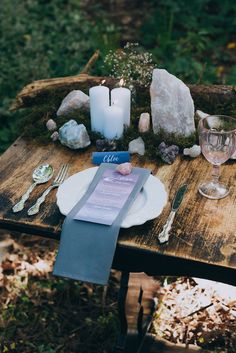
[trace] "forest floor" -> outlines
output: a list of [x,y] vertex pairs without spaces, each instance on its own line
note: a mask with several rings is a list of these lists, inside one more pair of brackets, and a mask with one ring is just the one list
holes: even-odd
[[[55,278],[51,273],[58,246],[57,242],[32,236],[16,234],[12,235],[1,233],[0,238],[0,352],[29,353],[89,353],[107,353],[111,351],[118,329],[117,306],[117,299],[119,284],[119,273],[112,271],[108,287],[95,286],[90,284]],[[236,353],[236,288],[219,283],[192,278],[180,278],[176,279],[166,278],[156,278],[161,284],[160,289],[156,295],[159,302],[151,330],[155,335],[175,343],[194,344],[210,349],[215,352]]]

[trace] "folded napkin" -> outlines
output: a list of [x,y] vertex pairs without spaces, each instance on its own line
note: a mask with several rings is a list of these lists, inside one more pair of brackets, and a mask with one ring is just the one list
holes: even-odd
[[111,164],[103,163],[100,166],[86,193],[70,212],[67,216],[63,224],[59,249],[54,267],[53,274],[57,276],[67,277],[72,279],[105,285],[107,284],[114,254],[116,246],[117,239],[122,221],[127,212],[149,176],[150,172],[148,169],[136,168],[132,168],[132,174],[137,175],[137,177],[131,192],[111,225],[91,222],[75,219],[78,213],[86,203],[94,191],[97,185],[103,176],[107,169],[115,170],[117,164]]

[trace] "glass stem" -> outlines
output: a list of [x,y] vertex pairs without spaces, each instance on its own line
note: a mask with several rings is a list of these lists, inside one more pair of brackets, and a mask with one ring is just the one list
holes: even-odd
[[217,165],[213,165],[212,172],[213,183],[218,184],[219,180],[220,172],[220,167]]

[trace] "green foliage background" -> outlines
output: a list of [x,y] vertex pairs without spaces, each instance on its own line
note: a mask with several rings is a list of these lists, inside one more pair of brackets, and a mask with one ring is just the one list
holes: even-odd
[[[124,29],[121,21],[108,11],[110,1],[60,0],[1,0],[0,7],[0,151],[4,150],[16,137],[19,133],[19,128],[17,123],[24,112],[8,113],[9,106],[18,91],[26,84],[36,79],[77,74],[96,49],[100,49],[102,56],[92,70],[98,74],[109,74],[102,65],[102,60],[108,50],[117,48],[124,44]],[[182,0],[178,1],[170,0],[150,0],[147,14],[143,17],[142,8],[144,1],[132,1],[139,4],[141,25],[135,33],[133,40],[139,42],[145,50],[152,52],[154,59],[158,66],[166,69],[188,82],[196,83],[219,83],[236,84],[236,68],[234,64],[236,56],[234,45],[236,38],[236,2],[232,0],[220,1],[202,0],[194,1]],[[132,12],[127,5],[127,14],[132,17]]]
[[[110,49],[117,49],[125,44],[124,34],[129,28],[124,29],[121,19],[108,11],[111,1],[107,0],[98,1],[80,0],[0,0],[0,152],[4,151],[20,132],[18,124],[25,112],[9,113],[9,106],[19,90],[29,82],[38,79],[78,74],[96,49],[100,49],[101,57],[96,63],[92,71],[98,75],[109,74],[103,63],[103,59]],[[144,0],[127,0],[126,16],[136,17],[142,24],[133,32],[130,24],[132,41],[139,42],[145,51],[150,51],[158,67],[165,68],[185,81],[193,83],[217,83],[236,84],[236,0],[199,0],[195,1],[183,0],[148,0],[148,11],[143,12]],[[79,337],[90,337],[89,343],[96,346],[101,338],[111,335],[109,345],[113,345],[116,322],[113,304],[113,297],[107,311],[101,308],[101,293],[94,292],[92,296],[78,295],[77,285],[64,281],[53,282],[47,279],[45,286],[55,286],[45,293],[45,298],[40,296],[44,306],[44,311],[41,310],[40,303],[35,302],[34,293],[31,298],[29,293],[35,290],[32,283],[26,296],[19,296],[19,306],[9,305],[2,314],[6,328],[0,332],[0,353],[10,343],[9,351],[16,352],[14,337],[18,326],[24,341],[24,334],[28,337],[28,330],[33,322],[33,334],[43,332],[38,341],[25,340],[22,344],[22,352],[44,352],[53,353],[59,350],[53,349],[64,340],[67,341],[68,334],[76,327],[80,327],[76,349],[82,352],[91,351]],[[84,306],[66,301],[59,295],[63,295],[70,301],[72,297],[85,300]],[[69,306],[71,312],[69,326],[58,325],[65,320]],[[97,310],[84,320],[85,313],[88,309],[88,303]],[[48,304],[50,299],[56,302],[53,312]],[[107,352],[101,343],[97,351]],[[43,337],[45,331],[49,331],[50,339]],[[132,2],[134,5],[131,12],[130,6]],[[137,12],[133,12],[136,3]],[[37,285],[44,283],[41,279]],[[65,305],[62,312],[62,301]]]

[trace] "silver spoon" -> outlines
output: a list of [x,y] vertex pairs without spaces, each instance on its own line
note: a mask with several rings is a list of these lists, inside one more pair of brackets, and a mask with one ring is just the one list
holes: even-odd
[[18,212],[22,210],[23,210],[26,199],[27,201],[31,192],[32,192],[36,185],[40,184],[45,183],[49,180],[50,180],[52,176],[54,171],[52,166],[49,164],[44,164],[46,165],[41,165],[36,168],[33,172],[32,177],[34,181],[25,193],[21,198],[21,200],[15,205],[14,205],[12,209],[14,213]]

